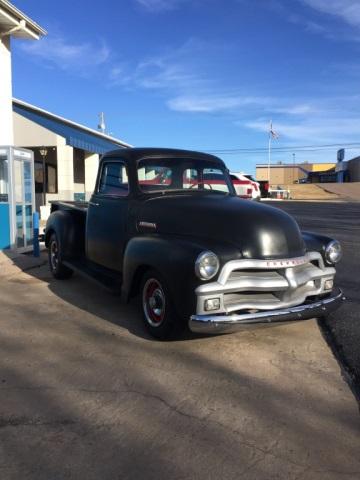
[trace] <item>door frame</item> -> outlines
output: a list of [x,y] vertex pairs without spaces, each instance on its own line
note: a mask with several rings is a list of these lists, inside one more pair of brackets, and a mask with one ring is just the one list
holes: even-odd
[[23,183],[22,194],[22,211],[23,231],[23,235],[25,238],[26,232],[25,203],[24,167],[24,161],[28,161],[30,164],[30,168],[32,180],[31,189],[31,197],[32,215],[35,211],[35,192],[34,169],[34,165],[33,152],[22,148],[14,147],[10,147],[8,151],[9,167],[8,177],[9,185],[9,203],[10,225],[10,249],[18,253],[22,253],[33,250],[33,243],[26,245],[26,238],[23,247],[17,247],[16,203],[15,192],[15,161],[21,161],[21,178]]

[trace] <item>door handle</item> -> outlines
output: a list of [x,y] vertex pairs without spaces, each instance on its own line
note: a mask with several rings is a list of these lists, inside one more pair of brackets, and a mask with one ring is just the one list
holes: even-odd
[[94,202],[90,201],[89,204],[90,205],[94,206],[98,206],[101,204]]

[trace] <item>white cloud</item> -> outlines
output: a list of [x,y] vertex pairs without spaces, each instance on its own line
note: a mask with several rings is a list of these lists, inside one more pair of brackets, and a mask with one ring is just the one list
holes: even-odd
[[[320,116],[322,117],[306,119],[297,123],[293,123],[282,120],[274,123],[274,127],[276,131],[282,139],[287,139],[306,144],[313,143],[334,143],[339,141],[343,142],[351,139],[358,138],[360,129],[360,118],[346,117],[341,118]],[[257,120],[244,123],[238,121],[237,124],[255,130],[263,132],[268,132],[269,124],[267,120]]]
[[307,104],[303,104],[293,105],[289,104],[288,106],[282,107],[275,107],[273,106],[270,110],[271,112],[276,113],[280,113],[290,115],[307,115],[311,113],[312,114],[317,110],[314,106]]
[[193,64],[194,56],[204,57],[203,52],[210,46],[196,39],[190,39],[179,47],[172,49],[167,49],[160,54],[147,57],[135,64],[131,65],[115,65],[112,69],[109,76],[110,84],[148,89],[161,90],[168,92],[182,92],[188,89],[199,88],[203,88],[209,82],[204,79],[200,72],[202,68],[198,68]]
[[77,71],[98,66],[104,63],[109,59],[110,55],[109,49],[103,41],[98,45],[94,45],[90,43],[71,43],[60,36],[48,36],[37,42],[23,43],[19,46],[24,52],[49,66],[56,66],[63,70],[72,70]]
[[251,97],[227,94],[219,94],[215,92],[205,96],[203,95],[181,95],[169,100],[167,103],[170,109],[185,112],[205,112],[209,113],[225,111],[232,111],[247,106],[267,106],[272,101],[268,98],[264,97]]
[[304,26],[305,30],[311,33],[318,34],[323,34],[327,35],[328,31],[326,27],[303,16],[296,14],[292,14],[287,17],[287,20],[294,24]]
[[340,18],[349,24],[356,27],[360,26],[360,4],[359,0],[300,0],[305,4],[321,12],[335,16]]
[[164,57],[156,57],[139,63],[136,69],[134,76],[137,84],[143,88],[156,89],[174,89],[188,87],[199,81],[198,76],[190,71],[185,65],[175,59],[171,59]]

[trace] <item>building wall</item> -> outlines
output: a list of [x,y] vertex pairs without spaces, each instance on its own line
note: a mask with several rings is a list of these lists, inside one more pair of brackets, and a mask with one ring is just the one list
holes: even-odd
[[87,152],[85,156],[85,198],[87,202],[89,200],[94,190],[98,171],[99,161],[99,155],[94,153]]
[[48,148],[54,146],[57,151],[57,175],[58,193],[46,193],[47,203],[53,200],[74,200],[74,192],[79,196],[88,200],[93,192],[95,185],[99,162],[99,154],[88,152],[80,149],[76,149],[66,144],[66,142],[64,138],[18,114],[13,111],[14,137],[16,146],[38,147],[45,146]]
[[[329,170],[335,167],[335,163],[304,163],[294,167],[290,166],[272,165],[270,167],[270,181],[271,185],[275,187],[279,185],[288,185],[306,177],[306,173],[302,170],[306,170],[310,172],[316,172]],[[268,180],[268,170],[267,166],[256,166],[256,180]]]
[[25,145],[29,147],[36,146],[56,146],[58,141],[58,135],[47,129],[14,112],[13,113],[14,137],[14,145],[19,147]]
[[11,120],[12,118],[12,84],[11,61],[11,48],[10,43],[11,41],[10,36],[5,36],[0,39],[0,145],[6,146],[9,145],[13,145],[13,125]]
[[348,170],[351,183],[352,182],[360,182],[360,157],[357,157],[347,162]]
[[67,145],[65,139],[61,137],[58,138],[62,140],[58,142],[57,150],[58,154],[58,199],[63,200],[74,200],[74,174],[73,153],[73,149],[71,146]]
[[[287,167],[278,165],[274,166],[270,166],[270,180],[271,186],[277,187],[279,185],[286,185],[291,184],[300,179],[305,177],[306,175],[301,169],[296,166],[294,167]],[[268,167],[256,167],[256,180],[269,180]]]

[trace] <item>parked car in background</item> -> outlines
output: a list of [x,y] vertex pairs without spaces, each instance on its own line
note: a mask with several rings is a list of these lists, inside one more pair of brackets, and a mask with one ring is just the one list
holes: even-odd
[[335,310],[344,299],[341,290],[334,286],[335,264],[341,259],[341,246],[336,240],[324,236],[301,231],[294,219],[283,211],[255,202],[245,202],[237,196],[225,165],[219,158],[203,153],[179,150],[127,148],[106,153],[101,160],[94,192],[89,202],[52,201],[51,213],[46,226],[45,243],[48,249],[50,270],[56,279],[67,279],[76,271],[121,294],[124,302],[137,295],[142,309],[144,324],[153,336],[161,339],[174,338],[186,327],[195,332],[218,334],[261,325],[295,322],[325,315]]
[[260,200],[260,188],[258,182],[252,179],[250,175],[249,176],[244,174],[240,173],[231,172],[230,176],[236,192],[239,197],[249,199],[256,200]]
[[252,199],[252,195],[253,187],[250,181],[245,177],[241,174],[237,173],[230,173],[230,177],[236,193],[239,197],[246,199]]
[[248,174],[243,174],[244,177],[251,181],[253,188],[252,195],[252,199],[255,200],[259,201],[261,198],[260,184],[250,175]]

